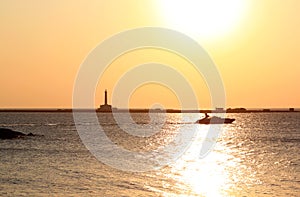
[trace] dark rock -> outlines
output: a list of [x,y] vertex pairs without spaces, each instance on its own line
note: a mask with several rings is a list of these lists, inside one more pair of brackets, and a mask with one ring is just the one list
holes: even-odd
[[0,139],[10,139],[22,137],[27,135],[21,132],[15,131],[14,131],[10,129],[4,128],[0,128]]

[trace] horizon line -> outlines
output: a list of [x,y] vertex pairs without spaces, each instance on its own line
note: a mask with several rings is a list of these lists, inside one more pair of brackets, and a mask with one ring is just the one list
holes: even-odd
[[[133,112],[156,112],[160,113],[164,112],[169,113],[183,113],[181,112],[190,113],[234,113],[261,112],[300,112],[300,108],[289,107],[283,108],[247,108],[240,107],[236,108],[226,108],[204,109],[164,109],[158,108],[154,109],[148,108],[113,108],[112,111],[106,111],[109,112],[128,112],[126,111]],[[77,109],[71,108],[0,108],[0,112],[63,112],[84,111],[91,111],[102,112],[97,108],[75,108]]]

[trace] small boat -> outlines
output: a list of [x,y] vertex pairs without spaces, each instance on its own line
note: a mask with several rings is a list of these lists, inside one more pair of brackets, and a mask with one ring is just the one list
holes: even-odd
[[216,116],[210,117],[206,114],[204,118],[197,120],[196,123],[203,124],[229,124],[233,122],[234,121],[236,120],[232,118],[221,118]]

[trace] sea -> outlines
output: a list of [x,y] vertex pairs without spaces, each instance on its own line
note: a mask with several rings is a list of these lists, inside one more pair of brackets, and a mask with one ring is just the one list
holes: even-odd
[[[89,118],[75,123],[73,114],[66,112],[0,112],[0,128],[8,128],[28,134],[32,132],[36,136],[27,136],[20,138],[8,140],[0,140],[0,196],[166,196],[171,197],[198,196],[300,196],[300,112],[230,113],[225,116],[237,119],[231,124],[224,124],[219,131],[219,135],[211,140],[206,137],[212,132],[211,125],[202,125],[193,123],[204,114],[158,113],[138,113],[130,114],[134,123],[124,121],[116,122],[110,113],[100,113],[96,115],[107,139],[116,147],[131,153],[141,153],[145,152],[155,159],[159,159],[160,151],[169,145],[176,148],[161,153],[162,159],[169,158],[168,162],[164,162],[151,168],[140,168],[135,171],[133,167],[138,166],[126,161],[126,155],[117,154],[114,150],[108,151],[106,145],[101,142],[97,144],[98,149],[91,150],[82,137],[82,132],[77,129],[86,128],[85,132],[93,132],[91,128],[93,121],[89,122]],[[216,142],[205,156],[199,156],[205,140]],[[125,131],[136,127],[137,124],[140,130],[134,132],[152,129],[149,136]],[[174,140],[179,133],[181,137],[190,136],[185,139]],[[95,151],[104,151],[103,160],[100,154],[96,155]],[[90,117],[82,112],[82,117]],[[108,162],[111,157],[115,163]]]

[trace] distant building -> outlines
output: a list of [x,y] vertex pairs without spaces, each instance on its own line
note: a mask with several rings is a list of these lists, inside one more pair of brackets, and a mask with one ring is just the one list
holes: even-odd
[[290,113],[291,112],[294,112],[296,110],[293,108],[289,108]]
[[224,108],[216,107],[215,110],[215,112],[220,112],[221,113],[225,112]]
[[270,112],[272,110],[268,109],[263,109],[263,112]]
[[233,108],[228,108],[226,111],[226,112],[231,113],[240,113],[247,112],[247,109],[245,108],[237,108],[231,109]]
[[104,97],[105,101],[104,105],[100,105],[99,111],[102,112],[112,112],[112,106],[108,104],[107,99],[107,90],[105,90],[105,99]]

